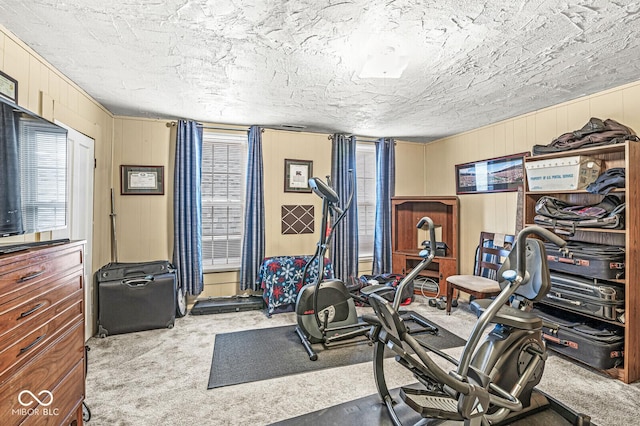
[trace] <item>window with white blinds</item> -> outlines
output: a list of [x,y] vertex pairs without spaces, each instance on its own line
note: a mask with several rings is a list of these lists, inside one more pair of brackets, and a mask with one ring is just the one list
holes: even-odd
[[53,230],[66,227],[66,210],[67,188],[66,178],[67,170],[67,131],[61,128],[57,131],[50,126],[44,126],[37,121],[22,118],[20,122],[20,143],[21,191],[24,227],[28,230]]
[[376,198],[376,166],[375,145],[371,143],[357,143],[356,150],[357,201],[358,211],[359,256],[363,258],[373,257],[373,253],[375,220]]
[[241,267],[240,263],[243,234],[243,219],[247,154],[247,135],[241,135],[209,132],[205,128],[203,136],[202,171],[202,245],[203,267],[207,270],[217,270]]

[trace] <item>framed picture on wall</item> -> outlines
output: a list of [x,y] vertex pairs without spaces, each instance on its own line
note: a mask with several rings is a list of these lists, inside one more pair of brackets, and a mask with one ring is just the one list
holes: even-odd
[[312,177],[312,161],[303,160],[285,159],[285,179],[284,192],[295,192],[310,193],[311,189],[308,182],[309,178]]
[[501,192],[510,192],[517,191],[519,186],[523,185],[524,181],[524,157],[530,154],[525,152],[502,157],[456,165],[455,167],[456,177],[456,194],[463,194]]
[[0,95],[9,100],[17,104],[18,100],[18,82],[14,79],[8,75],[1,71],[0,72]]
[[127,165],[121,165],[121,195],[164,195],[164,166],[149,166]]

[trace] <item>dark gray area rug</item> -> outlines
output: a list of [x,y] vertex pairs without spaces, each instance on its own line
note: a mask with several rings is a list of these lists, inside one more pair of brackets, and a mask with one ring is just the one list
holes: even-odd
[[[310,360],[295,331],[295,325],[262,329],[256,329],[216,335],[208,389],[263,380],[324,369],[369,362],[373,360],[373,348],[366,339],[347,341],[343,344],[327,349],[321,344],[312,345],[319,358],[315,361]],[[438,335],[427,334],[413,335],[419,340],[423,340],[438,349],[445,349],[465,345],[465,340],[431,322],[440,329]]]
[[[392,426],[393,422],[379,396],[376,394],[285,420],[273,423],[269,426]],[[577,424],[588,424],[579,422],[578,414],[554,400],[549,400],[550,405],[539,409],[520,418],[506,420],[495,426],[569,426]],[[421,416],[401,401],[398,388],[389,390],[393,399],[401,402],[394,407],[402,424],[414,424],[421,420]]]

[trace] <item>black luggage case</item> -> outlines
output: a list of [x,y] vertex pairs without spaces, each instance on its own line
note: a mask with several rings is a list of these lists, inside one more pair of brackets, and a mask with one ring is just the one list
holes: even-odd
[[172,328],[175,322],[176,302],[176,276],[174,268],[168,261],[153,261],[141,263],[109,263],[96,272],[96,278],[98,289],[98,335],[104,337],[111,335],[161,328]]
[[625,249],[621,247],[572,241],[568,241],[565,248],[569,250],[569,255],[562,254],[555,244],[547,242],[545,244],[549,269],[553,271],[565,272],[571,274],[607,280],[618,279],[624,278],[625,266]]
[[[547,348],[565,355],[598,369],[605,370],[623,365],[624,343],[624,330],[620,327],[586,319],[570,312],[562,311],[546,306],[538,305],[533,311],[545,321],[543,328],[543,335]],[[548,327],[549,323],[558,325],[558,330]]]
[[624,286],[617,283],[593,279],[555,272],[551,272],[551,288],[544,299],[545,303],[570,309],[576,311],[615,321],[624,313],[625,304],[624,297]]

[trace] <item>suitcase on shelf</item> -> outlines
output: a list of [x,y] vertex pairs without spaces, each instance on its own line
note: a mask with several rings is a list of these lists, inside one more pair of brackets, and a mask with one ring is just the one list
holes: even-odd
[[[623,365],[624,346],[624,332],[623,328],[578,316],[569,312],[542,305],[536,305],[534,312],[543,319],[543,338],[546,342],[547,348],[562,354],[598,369],[603,370],[609,369]],[[556,325],[557,329],[548,326],[552,324]]]
[[545,242],[548,264],[550,271],[566,272],[570,274],[607,280],[618,279],[624,278],[625,266],[625,247],[569,241],[566,246],[569,251],[568,255],[560,252],[558,246],[552,243]]
[[624,312],[625,305],[624,294],[624,286],[621,284],[555,272],[551,272],[551,288],[543,301],[547,304],[567,308],[579,312],[615,321],[619,319]]
[[549,227],[553,227],[555,232],[561,234],[574,235],[579,228],[594,228],[623,229],[625,224],[624,213],[627,205],[617,197],[612,195],[606,195],[599,203],[590,205],[578,205],[569,203],[557,198],[549,196],[544,196],[539,199],[535,206],[535,212],[534,223]]
[[96,278],[98,290],[98,336],[103,337],[111,335],[162,328],[172,328],[175,322],[176,304],[176,273],[172,265],[167,261],[154,261],[139,263],[110,263],[104,266],[96,272]]

